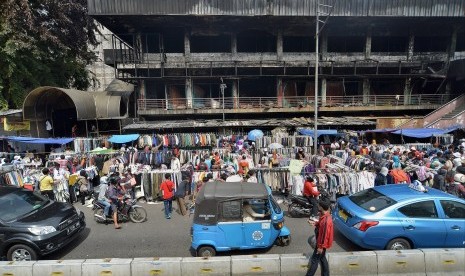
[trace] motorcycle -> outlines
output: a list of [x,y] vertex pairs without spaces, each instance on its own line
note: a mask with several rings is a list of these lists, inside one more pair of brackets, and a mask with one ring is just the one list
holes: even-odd
[[[135,223],[140,223],[144,222],[147,218],[147,213],[145,209],[141,206],[136,204],[137,199],[132,199],[129,197],[125,196],[122,201],[122,202],[117,210],[117,221],[122,222],[131,221]],[[110,208],[110,213],[108,217],[104,215],[104,205],[97,200],[94,200],[93,206],[94,214],[94,219],[99,223],[112,223],[113,220]]]
[[[290,217],[310,217],[312,208],[312,204],[310,203],[306,197],[302,196],[289,194],[287,199],[289,203],[288,209],[288,213]],[[320,197],[326,198],[330,199],[331,202],[331,210],[332,208],[335,203],[335,201],[331,199],[329,194],[325,191],[321,189],[319,189],[320,193]]]

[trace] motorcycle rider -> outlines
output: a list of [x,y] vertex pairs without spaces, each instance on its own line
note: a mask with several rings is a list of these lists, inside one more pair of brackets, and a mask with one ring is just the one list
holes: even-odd
[[111,206],[110,201],[106,196],[106,193],[108,189],[108,178],[105,176],[104,176],[100,178],[99,192],[98,197],[98,202],[105,206],[104,209],[104,213],[105,217],[108,217],[109,215],[109,211]]
[[119,229],[122,227],[118,224],[117,217],[117,211],[120,203],[119,198],[120,195],[122,195],[121,191],[117,188],[118,179],[115,177],[110,177],[109,181],[110,185],[107,190],[105,194],[105,197],[110,200],[109,201],[111,205],[112,212],[114,225],[115,229]]
[[311,211],[310,220],[317,221],[319,220],[318,215],[318,197],[320,194],[316,185],[314,182],[314,180],[311,176],[307,176],[306,179],[305,184],[304,182],[303,196],[306,197],[310,204],[312,204],[312,209]]

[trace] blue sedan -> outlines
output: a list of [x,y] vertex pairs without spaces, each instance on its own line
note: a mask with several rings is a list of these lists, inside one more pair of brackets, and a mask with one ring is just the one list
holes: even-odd
[[393,184],[391,185],[378,186],[361,191],[352,195],[339,198],[333,212],[334,226],[346,237],[354,243],[364,248],[376,250],[383,249],[397,250],[417,248],[465,248],[465,200],[456,197],[438,190],[429,187],[424,193],[406,184]]

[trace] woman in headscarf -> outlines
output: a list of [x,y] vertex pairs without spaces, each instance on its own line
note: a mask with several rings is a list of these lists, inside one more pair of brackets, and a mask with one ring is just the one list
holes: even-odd
[[394,154],[393,159],[392,169],[401,169],[402,167],[402,165],[401,165],[399,156],[395,155]]

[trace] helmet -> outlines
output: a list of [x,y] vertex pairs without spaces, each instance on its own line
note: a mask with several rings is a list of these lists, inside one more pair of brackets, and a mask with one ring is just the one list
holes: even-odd
[[104,176],[100,178],[100,184],[108,184],[108,177],[106,176]]
[[113,177],[113,176],[109,178],[109,183],[112,184],[117,184],[118,180],[117,182],[117,177]]

